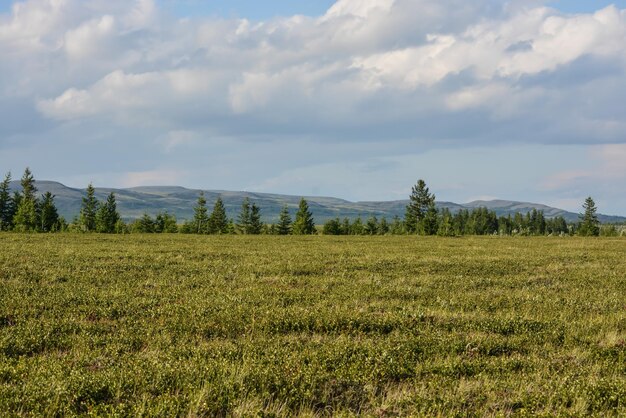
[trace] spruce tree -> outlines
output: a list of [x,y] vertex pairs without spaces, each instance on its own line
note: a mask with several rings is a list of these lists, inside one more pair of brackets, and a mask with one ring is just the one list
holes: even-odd
[[427,230],[432,230],[432,219],[429,220],[430,224],[428,225],[423,225],[422,223],[429,209],[435,203],[435,195],[430,193],[428,188],[424,180],[420,179],[415,186],[413,186],[409,204],[406,208],[405,219],[405,226],[408,233],[423,233]]
[[208,211],[207,207],[207,203],[203,192],[200,192],[197,202],[196,206],[194,208],[194,213],[193,226],[194,230],[193,233],[202,234],[208,233],[209,221]]
[[307,201],[303,198],[301,198],[298,211],[296,214],[296,218],[292,230],[294,235],[311,235],[316,233],[315,225],[312,213],[310,212],[309,207]]
[[581,221],[580,226],[578,230],[578,234],[582,236],[599,236],[600,230],[599,225],[599,221],[597,215],[597,209],[594,200],[589,196],[585,201],[583,205],[584,213],[580,215]]
[[430,203],[425,213],[423,218],[420,223],[418,228],[422,234],[427,235],[436,235],[438,231],[438,212],[436,208],[433,195],[433,199]]
[[437,235],[447,237],[454,236],[453,219],[452,215],[449,209],[445,208],[441,211],[441,216],[437,231]]
[[174,233],[178,232],[178,227],[177,222],[175,216],[171,215],[166,212],[157,214],[155,221],[155,233]]
[[242,234],[247,234],[250,229],[250,217],[251,215],[250,210],[251,208],[249,198],[246,197],[243,202],[241,208],[240,214],[239,214],[236,226],[238,231]]
[[97,230],[97,223],[96,221],[98,209],[98,202],[95,196],[95,189],[90,182],[86,190],[86,196],[82,200],[82,205],[80,213],[80,222],[82,229],[86,232],[93,232]]
[[210,226],[210,232],[213,234],[228,234],[228,219],[226,214],[226,210],[221,196],[218,196],[211,214],[209,222]]
[[287,205],[283,205],[280,214],[279,218],[279,222],[276,229],[278,235],[290,235],[292,232],[292,220],[290,215],[288,209]]
[[378,230],[378,234],[381,235],[385,235],[389,233],[390,229],[389,225],[385,217],[383,217],[379,223]]
[[106,201],[99,207],[96,218],[96,228],[98,232],[111,234],[116,232],[116,226],[120,216],[117,210],[116,199],[114,194],[112,191],[108,196]]
[[4,179],[0,185],[0,231],[6,231],[10,229],[12,225],[13,217],[13,203],[10,192],[11,173],[10,172],[6,174]]
[[250,220],[249,227],[247,233],[253,235],[258,235],[262,233],[263,227],[263,223],[261,222],[261,218],[260,209],[257,205],[253,203],[251,207],[250,214]]
[[39,210],[39,228],[41,232],[54,232],[60,229],[59,221],[60,221],[57,209],[54,203],[54,196],[49,192],[47,192],[43,195]]
[[22,191],[19,195],[18,204],[14,218],[15,228],[20,231],[32,231],[37,229],[38,225],[38,219],[37,208],[38,202],[35,194],[37,191],[34,178],[29,168],[26,168],[21,180]]
[[368,235],[375,235],[378,233],[378,229],[379,225],[378,224],[378,219],[374,216],[372,216],[367,219],[365,226],[365,234]]

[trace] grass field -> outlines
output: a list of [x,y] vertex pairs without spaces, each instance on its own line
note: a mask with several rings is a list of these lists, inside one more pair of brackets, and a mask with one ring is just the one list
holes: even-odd
[[626,415],[626,239],[531,238],[307,237],[259,237],[35,235],[0,234],[0,415],[42,416],[85,414],[129,416],[266,416],[309,415],[431,416],[584,415]]

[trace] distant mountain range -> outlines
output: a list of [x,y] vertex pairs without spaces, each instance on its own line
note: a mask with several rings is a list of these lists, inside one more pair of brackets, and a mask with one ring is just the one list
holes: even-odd
[[[96,188],[96,195],[99,200],[104,200],[111,191],[115,193],[120,214],[126,220],[139,218],[145,213],[152,215],[165,211],[176,216],[179,221],[193,218],[193,208],[201,191],[174,186],[153,186],[123,189]],[[352,202],[338,198],[305,196],[317,223],[321,224],[332,218],[349,218],[354,219],[360,216],[364,219],[371,216],[385,217],[389,220],[396,216],[403,217],[409,200],[369,202]],[[282,206],[286,204],[293,216],[297,210],[300,196],[245,192],[204,190],[210,211],[218,196],[222,197],[229,217],[236,218],[244,198],[247,197],[261,208],[264,222],[276,222]],[[533,209],[542,210],[547,218],[562,216],[569,222],[576,222],[579,218],[578,214],[540,204],[502,200],[476,201],[463,204],[448,202],[436,202],[439,208],[447,208],[454,212],[463,209],[471,209],[485,207],[496,212],[499,216],[518,213],[525,214]],[[39,194],[50,192],[55,196],[55,201],[61,215],[69,221],[79,214],[82,200],[85,195],[85,189],[70,188],[60,183],[51,181],[36,181]],[[604,223],[618,223],[626,222],[626,217],[617,216],[599,215],[600,221]],[[10,186],[15,190],[20,190],[19,182],[13,181]]]

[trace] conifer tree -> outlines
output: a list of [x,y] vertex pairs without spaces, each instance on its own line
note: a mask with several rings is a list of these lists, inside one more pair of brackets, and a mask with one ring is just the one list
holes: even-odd
[[258,235],[262,233],[263,229],[263,223],[261,222],[261,218],[260,209],[257,205],[253,203],[251,207],[250,214],[250,220],[249,227],[247,233],[253,235]]
[[207,207],[207,203],[203,192],[200,192],[197,202],[196,206],[194,208],[194,214],[193,225],[194,229],[193,233],[202,234],[208,233],[209,221],[208,211]]
[[175,216],[171,215],[166,212],[158,213],[155,219],[155,233],[174,233],[178,232],[178,227]]
[[381,235],[385,235],[390,232],[389,231],[390,228],[388,223],[385,217],[382,217],[382,218],[379,223],[378,228],[378,234]]
[[86,190],[86,196],[82,200],[82,205],[80,213],[80,223],[83,231],[88,232],[93,232],[97,230],[97,222],[96,222],[98,207],[98,202],[95,196],[95,189],[90,182]]
[[430,193],[428,188],[424,180],[420,179],[415,186],[413,186],[409,204],[406,208],[405,219],[405,226],[408,233],[424,232],[424,230],[429,229],[433,225],[421,225],[431,205],[434,205],[435,199],[435,195]]
[[12,225],[14,212],[13,209],[13,203],[10,192],[11,173],[10,172],[6,174],[4,179],[0,185],[0,231],[6,231],[10,229]]
[[578,234],[582,236],[599,236],[600,230],[599,225],[599,221],[597,215],[597,209],[594,200],[589,196],[585,201],[583,205],[584,213],[580,215],[581,221],[580,226],[578,230]]
[[37,206],[38,204],[35,194],[37,191],[34,178],[29,168],[26,168],[21,180],[22,191],[16,200],[18,204],[14,218],[14,224],[16,229],[20,231],[35,231],[38,226]]
[[370,216],[366,222],[365,227],[365,234],[368,235],[375,235],[378,233],[378,229],[379,225],[378,224],[378,219],[374,216]]
[[363,223],[361,217],[359,217],[351,224],[350,229],[350,234],[353,235],[363,235],[364,233],[364,228]]
[[447,237],[454,236],[453,219],[452,215],[449,209],[443,208],[441,214],[441,218],[438,227],[437,231],[437,235]]
[[116,225],[120,217],[119,213],[117,211],[116,199],[114,194],[112,191],[108,196],[106,201],[102,204],[100,206],[97,212],[96,219],[96,228],[98,232],[111,234],[116,232]]
[[309,207],[307,201],[303,198],[301,198],[298,211],[296,214],[296,218],[292,230],[294,235],[311,235],[316,233],[315,225],[312,213],[310,212]]
[[251,216],[250,210],[251,208],[249,198],[246,197],[242,204],[240,213],[238,217],[237,223],[237,227],[238,231],[242,234],[247,234],[250,229],[250,214]]
[[290,235],[292,232],[292,220],[290,215],[288,209],[287,205],[283,205],[279,217],[279,222],[276,229],[278,235]]
[[226,214],[226,210],[221,196],[218,196],[211,214],[209,222],[210,226],[210,232],[213,234],[224,234],[228,233],[228,219]]
[[41,232],[54,232],[59,230],[60,226],[59,221],[60,221],[57,209],[54,203],[54,198],[55,196],[50,193],[52,192],[46,192],[43,196],[40,206],[39,213],[39,218],[40,218],[38,226]]
[[423,218],[419,224],[418,228],[420,232],[425,235],[433,235],[437,234],[438,228],[438,212],[436,208],[433,195],[433,200],[429,204],[427,208]]

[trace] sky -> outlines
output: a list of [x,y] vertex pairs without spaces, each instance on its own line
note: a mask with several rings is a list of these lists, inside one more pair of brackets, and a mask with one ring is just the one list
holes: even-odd
[[144,185],[178,185],[195,188],[332,196],[353,200],[404,200],[418,179],[423,178],[440,200],[460,202],[496,198],[543,203],[579,212],[585,196],[593,196],[603,214],[626,214],[626,0],[610,1],[472,0],[279,0],[262,2],[249,0],[0,0],[0,172],[10,171],[17,179],[28,165],[38,179],[56,180],[73,187],[130,187]]

